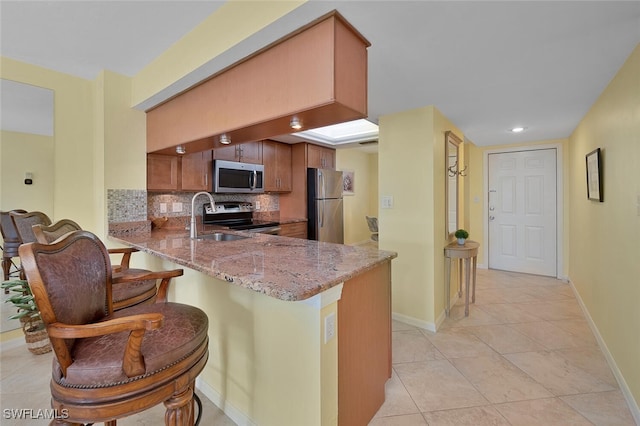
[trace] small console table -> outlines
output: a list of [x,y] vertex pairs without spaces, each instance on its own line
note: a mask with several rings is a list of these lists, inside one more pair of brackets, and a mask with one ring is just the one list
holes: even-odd
[[[459,279],[462,274],[462,262],[464,259],[465,267],[465,316],[469,315],[470,276],[472,269],[473,278],[472,303],[475,303],[476,272],[479,243],[474,241],[466,240],[465,245],[459,245],[457,241],[449,244],[444,248],[444,252],[447,263],[445,270],[445,285],[446,303],[445,308],[446,316],[450,315],[450,287],[451,267],[452,259],[460,259],[459,270]],[[461,296],[461,286],[459,286],[458,295]]]

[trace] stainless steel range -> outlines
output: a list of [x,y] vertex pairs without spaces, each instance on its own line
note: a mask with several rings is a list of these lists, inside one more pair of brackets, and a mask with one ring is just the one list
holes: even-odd
[[253,214],[254,208],[252,203],[248,202],[240,202],[231,201],[227,202],[215,202],[215,212],[210,203],[203,204],[203,223],[209,225],[217,225],[227,227],[234,230],[245,230],[249,232],[272,234],[277,235],[280,230],[279,222],[253,219]]

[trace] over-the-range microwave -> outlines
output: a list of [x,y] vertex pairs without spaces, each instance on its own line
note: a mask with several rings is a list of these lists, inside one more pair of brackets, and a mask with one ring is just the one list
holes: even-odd
[[215,160],[213,163],[213,192],[218,193],[264,193],[264,165],[236,162],[221,160]]

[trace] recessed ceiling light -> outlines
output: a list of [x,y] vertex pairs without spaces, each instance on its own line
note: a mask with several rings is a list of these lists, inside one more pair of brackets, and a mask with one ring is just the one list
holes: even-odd
[[221,144],[223,144],[227,145],[231,143],[231,140],[229,136],[225,133],[223,133],[220,137],[219,141],[220,141]]
[[300,130],[302,127],[302,125],[300,121],[297,116],[293,116],[290,121],[290,127],[295,130]]
[[526,127],[515,127],[510,130],[513,133],[520,133],[525,131],[526,129]]

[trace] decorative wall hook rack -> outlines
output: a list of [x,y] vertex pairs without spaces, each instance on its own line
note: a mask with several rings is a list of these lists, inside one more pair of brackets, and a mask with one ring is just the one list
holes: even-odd
[[456,161],[453,165],[448,168],[448,171],[449,177],[453,177],[457,175],[464,177],[467,176],[466,169],[467,171],[468,166],[464,166],[463,170],[458,170],[458,162]]

